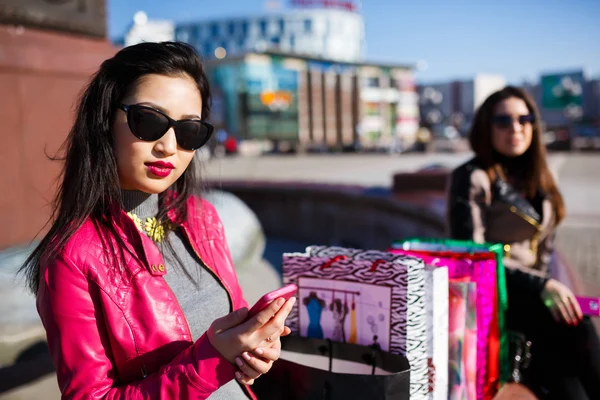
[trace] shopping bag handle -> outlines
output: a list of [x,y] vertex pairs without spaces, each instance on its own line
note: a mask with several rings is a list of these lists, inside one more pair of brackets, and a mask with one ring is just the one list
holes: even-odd
[[330,372],[332,372],[333,352],[331,339],[327,338],[328,339],[325,339],[327,343],[327,346],[321,345],[318,349],[322,356],[326,353],[327,353],[329,361],[328,370]]
[[[334,263],[339,262],[339,261],[348,259],[348,256],[342,255],[338,255],[333,257],[329,260],[321,265],[321,269],[325,269],[331,267]],[[375,272],[378,266],[386,262],[386,260],[381,259],[377,259],[375,260],[374,260],[369,270],[371,272]]]
[[348,259],[348,257],[343,255],[338,255],[336,256],[335,256],[328,261],[324,263],[321,265],[321,269],[325,269],[330,267],[335,263],[339,261]]
[[371,272],[375,272],[377,268],[380,264],[382,264],[386,262],[386,260],[380,259],[376,259],[378,260],[374,260],[371,266],[370,271]]

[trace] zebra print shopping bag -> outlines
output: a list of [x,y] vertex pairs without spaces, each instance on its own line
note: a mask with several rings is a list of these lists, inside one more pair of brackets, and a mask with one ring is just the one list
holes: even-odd
[[284,283],[295,283],[299,288],[297,296],[298,300],[286,323],[296,335],[347,343],[372,346],[391,353],[404,355],[408,360],[411,368],[410,379],[410,399],[426,399],[428,391],[428,372],[426,339],[425,274],[423,261],[417,258],[373,250],[361,250],[338,247],[312,246],[304,253],[287,253],[283,255],[283,269]]

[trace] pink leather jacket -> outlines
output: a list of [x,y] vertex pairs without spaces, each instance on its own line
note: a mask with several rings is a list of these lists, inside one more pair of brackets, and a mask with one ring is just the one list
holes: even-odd
[[[162,256],[155,244],[139,230],[123,210],[117,210],[115,220],[118,231],[129,252],[125,252],[126,267],[120,271],[107,262],[100,237],[92,222],[87,220],[70,240],[61,253],[50,262],[42,261],[40,285],[37,296],[37,308],[47,333],[48,345],[57,372],[58,382],[64,399],[205,399],[221,386],[233,379],[236,367],[223,358],[211,344],[205,334],[193,344],[190,330],[179,303],[163,278],[166,272]],[[213,206],[198,198],[191,198],[188,204],[188,218],[181,228],[197,255],[220,281],[229,295],[231,311],[247,306],[242,294],[224,235],[223,226]],[[247,388],[248,397],[256,398]]]

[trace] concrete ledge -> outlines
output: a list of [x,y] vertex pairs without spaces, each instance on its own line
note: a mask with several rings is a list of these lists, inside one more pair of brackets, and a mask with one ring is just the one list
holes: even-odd
[[354,186],[338,186],[299,184],[295,183],[235,182],[219,182],[219,188],[233,193],[248,205],[256,214],[267,236],[317,244],[338,245],[349,247],[384,249],[388,248],[394,240],[415,236],[441,237],[444,230],[443,221],[424,207],[395,199],[389,196],[369,195],[365,188]]
[[438,191],[443,193],[446,189],[448,179],[451,171],[449,170],[440,168],[435,170],[427,171],[421,171],[417,173],[400,173],[394,174],[392,191],[396,193],[413,193],[416,191]]
[[260,223],[257,217],[249,207],[241,200],[232,194],[218,190],[212,190],[202,196],[214,206],[223,223],[226,237],[236,269],[247,268],[258,260],[261,260],[265,248],[266,238]]
[[259,220],[252,210],[241,200],[233,194],[221,191],[213,190],[205,194],[204,198],[214,206],[223,223],[227,240],[235,267],[239,282],[247,302],[251,306],[264,294],[280,287],[282,283],[280,275],[274,267],[263,259],[266,243],[266,237]]

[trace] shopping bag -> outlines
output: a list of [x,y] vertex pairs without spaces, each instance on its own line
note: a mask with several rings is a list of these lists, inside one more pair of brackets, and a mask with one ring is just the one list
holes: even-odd
[[425,270],[426,284],[425,282],[426,300],[427,322],[427,351],[428,357],[429,395],[429,399],[436,400],[448,400],[448,347],[449,295],[448,290],[449,286],[448,273],[447,268],[439,268],[426,265]]
[[482,252],[474,254],[465,254],[449,252],[422,251],[391,249],[395,253],[411,255],[422,258],[426,264],[441,267],[447,267],[450,279],[469,278],[476,283],[477,293],[476,300],[477,304],[475,309],[477,316],[477,340],[472,350],[477,356],[476,379],[467,381],[476,386],[477,396],[472,398],[484,399],[488,354],[488,345],[493,316],[496,312],[496,263],[494,253]]
[[253,386],[254,393],[260,400],[319,400],[323,399],[336,400],[359,399],[409,399],[410,385],[410,367],[408,361],[404,356],[383,351],[372,347],[297,336],[281,337],[282,347],[281,358],[274,363],[270,371],[256,380]]
[[449,283],[449,301],[450,305],[449,316],[449,357],[448,399],[455,400],[472,400],[476,399],[477,348],[476,343],[477,337],[476,310],[476,283],[467,278],[451,279]]
[[374,346],[391,353],[405,355],[411,365],[411,399],[427,399],[428,388],[424,263],[421,259],[381,251],[350,249],[338,247],[313,246],[308,248],[306,253],[290,253],[283,256],[284,283],[295,283],[298,287],[298,300],[286,322],[293,332],[301,336]]
[[[509,345],[507,333],[505,326],[505,314],[508,308],[508,302],[506,286],[505,272],[503,260],[504,250],[504,246],[501,244],[484,243],[482,244],[471,241],[447,239],[423,238],[410,238],[410,239],[399,241],[395,241],[392,246],[395,249],[413,250],[422,251],[448,251],[456,253],[470,254],[490,252],[494,253],[496,261],[496,297],[495,302],[496,315],[493,317],[498,319],[492,324],[497,328],[498,332],[499,342],[493,348],[498,348],[499,368],[500,375],[499,381],[492,377],[486,378],[486,388],[493,389],[494,386],[497,390],[498,384],[508,382],[511,378],[511,371],[509,357]],[[494,345],[492,337],[492,345]]]
[[[478,399],[477,388],[478,371],[485,372],[485,368],[478,369],[478,337],[477,314],[477,283],[470,280],[467,284],[466,314],[464,344],[463,353],[463,357],[465,368],[465,374],[467,386],[467,400],[474,400]],[[485,374],[481,373],[481,383],[485,378]],[[483,391],[480,382],[481,395],[483,399]]]

